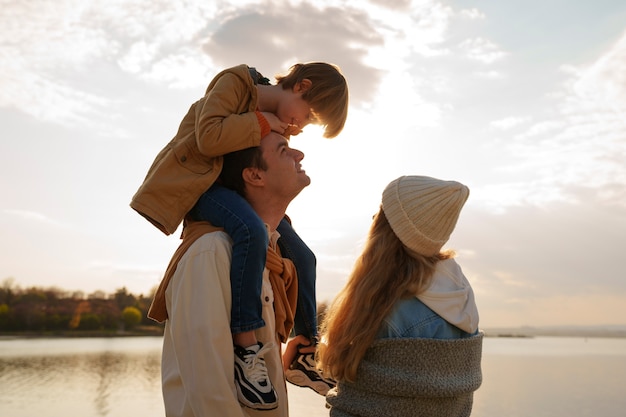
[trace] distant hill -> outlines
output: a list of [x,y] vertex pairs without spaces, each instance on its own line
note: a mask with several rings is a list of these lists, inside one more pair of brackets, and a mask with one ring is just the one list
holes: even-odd
[[626,337],[626,325],[600,325],[596,326],[541,326],[533,327],[529,326],[515,327],[500,327],[486,328],[482,329],[487,337],[523,337],[546,336],[581,337]]

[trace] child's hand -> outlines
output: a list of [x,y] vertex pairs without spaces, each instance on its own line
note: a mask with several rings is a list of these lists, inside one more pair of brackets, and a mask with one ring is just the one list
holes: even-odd
[[285,350],[283,354],[283,367],[286,372],[299,351],[303,353],[310,353],[315,352],[316,348],[309,339],[302,335],[297,335],[287,343]]
[[286,137],[299,134],[302,130],[296,125],[287,123],[280,120],[275,114],[268,112],[262,112],[262,114],[268,122],[272,131],[274,131]]
[[302,132],[302,130],[298,125],[294,124],[288,124],[283,135],[284,136],[286,137],[293,136],[297,135]]

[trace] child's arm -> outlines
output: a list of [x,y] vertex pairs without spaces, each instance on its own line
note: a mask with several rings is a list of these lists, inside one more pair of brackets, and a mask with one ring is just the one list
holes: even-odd
[[214,80],[209,87],[205,96],[197,102],[195,110],[195,124],[194,129],[198,148],[202,154],[208,157],[213,157],[254,146],[259,146],[261,137],[261,127],[255,112],[251,89],[255,87],[233,73],[225,72]]

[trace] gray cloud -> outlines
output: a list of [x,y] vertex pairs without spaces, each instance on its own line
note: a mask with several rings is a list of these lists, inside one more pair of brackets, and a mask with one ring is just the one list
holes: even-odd
[[371,0],[371,3],[379,6],[394,10],[405,11],[409,9],[411,5],[411,0]]
[[[349,82],[352,103],[357,105],[371,100],[376,91],[383,73],[364,64],[364,57],[371,46],[381,46],[385,40],[376,31],[375,25],[365,12],[349,8],[333,8],[319,9],[307,4],[302,4],[296,7],[284,5],[259,11],[255,8],[239,11],[223,22],[204,44],[203,49],[219,67],[242,63],[246,63],[257,68],[271,79],[275,73],[286,71],[295,62],[318,61],[331,62],[339,66]],[[266,69],[275,69],[274,73],[268,73]]]
[[594,188],[579,187],[568,189],[584,202],[576,204],[555,203],[541,207],[530,206],[511,208],[501,215],[495,215],[472,208],[468,209],[461,219],[454,236],[454,242],[458,242],[475,254],[461,262],[478,275],[479,290],[495,294],[505,299],[550,297],[556,294],[563,296],[583,296],[590,293],[607,295],[626,294],[626,283],[621,264],[622,252],[626,244],[626,211],[624,207],[607,202],[601,197],[602,191]]
[[[96,61],[109,63],[109,70],[146,80],[167,81],[174,85],[189,85],[189,80],[176,80],[176,73],[180,77],[195,76],[201,84],[220,67],[244,62],[275,73],[284,71],[297,61],[325,60],[339,65],[350,82],[353,104],[371,100],[382,77],[381,72],[362,63],[370,46],[383,45],[383,40],[367,13],[351,8],[316,8],[306,3],[299,6],[264,4],[262,13],[257,5],[236,8],[225,3],[219,7],[202,2],[187,2],[179,7],[165,1],[148,3],[140,0],[117,5],[98,1],[87,4],[71,1],[57,6],[55,2],[41,2],[36,10],[28,3],[6,5],[0,20],[0,43],[4,51],[0,58],[0,106],[17,108],[39,119],[69,124],[86,122],[102,103],[97,83],[77,85],[75,79],[92,70]],[[201,54],[200,42],[210,59],[209,63]],[[186,68],[186,73],[180,74],[179,68]],[[203,66],[205,77],[201,77]]]

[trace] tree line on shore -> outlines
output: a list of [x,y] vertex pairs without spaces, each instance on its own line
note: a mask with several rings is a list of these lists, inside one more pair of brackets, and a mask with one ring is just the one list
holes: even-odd
[[[33,287],[22,288],[14,284],[14,278],[7,278],[0,285],[0,334],[53,334],[72,335],[95,334],[118,334],[122,332],[130,332],[148,334],[161,334],[164,326],[148,318],[147,313],[153,298],[156,287],[148,294],[135,295],[123,287],[110,294],[98,290],[88,295],[81,291],[69,291],[54,287]],[[317,304],[318,325],[322,322],[328,303],[322,302]]]
[[0,288],[0,333],[61,333],[65,334],[90,332],[113,332],[142,330],[155,333],[162,331],[162,326],[147,318],[146,314],[153,297],[153,293],[145,295],[133,295],[125,287],[117,289],[114,293],[110,294],[99,291],[86,295],[79,291],[70,292],[54,287],[49,288],[35,287],[22,288],[15,286],[12,277],[4,280]]

